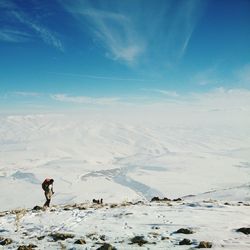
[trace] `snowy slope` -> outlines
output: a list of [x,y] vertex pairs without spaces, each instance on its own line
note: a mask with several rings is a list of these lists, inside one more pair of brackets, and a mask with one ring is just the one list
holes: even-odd
[[[199,108],[197,112],[185,110],[181,113],[177,109],[173,112],[146,113],[145,117],[129,113],[99,115],[86,113],[78,114],[0,115],[0,211],[21,208],[16,211],[0,213],[0,239],[11,238],[13,242],[2,249],[15,249],[21,245],[35,244],[40,249],[96,249],[106,242],[120,249],[189,249],[198,245],[201,240],[212,242],[213,249],[249,249],[250,245],[249,236],[235,231],[241,227],[249,227],[250,175],[250,116],[246,115],[248,111],[237,110],[233,113],[202,111]],[[55,194],[52,199],[53,209],[45,211],[32,211],[28,209],[44,203],[44,195],[41,189],[41,183],[47,177],[53,177],[55,181]],[[182,202],[148,203],[153,196],[174,198],[183,197]],[[73,233],[73,238],[55,241],[51,233]],[[149,242],[141,246],[130,244],[133,236],[142,236]],[[180,228],[191,228],[195,233],[188,235],[174,234]],[[90,200],[104,198],[105,206],[92,205]],[[191,246],[179,246],[179,242],[185,238],[191,239]],[[82,247],[73,243],[81,237],[87,242]],[[67,205],[75,203],[82,204],[77,206]],[[128,201],[136,202],[132,206]],[[142,203],[136,203],[139,199]]]
[[[212,242],[212,249],[232,249],[243,250],[249,249],[250,245],[250,236],[236,231],[240,227],[249,227],[249,222],[245,221],[250,215],[249,203],[240,204],[238,203],[225,204],[217,201],[191,202],[180,202],[172,202],[132,203],[93,205],[88,203],[71,206],[67,206],[55,207],[50,210],[44,211],[15,211],[0,217],[0,229],[2,238],[10,238],[13,242],[3,249],[15,249],[19,246],[32,244],[38,246],[38,249],[97,249],[106,242],[119,249],[190,249],[199,245],[199,241],[205,241]],[[140,246],[131,242],[135,236],[143,236],[146,243]],[[56,233],[65,234],[72,234],[72,238],[58,240],[51,236]],[[193,233],[190,234],[174,233],[181,228],[190,229]],[[190,240],[191,245],[188,246],[178,245],[185,238]],[[83,239],[85,242],[82,246],[74,243],[79,239]]]
[[149,200],[154,196],[164,196],[172,198],[195,195],[197,199],[209,198],[239,201],[249,200],[250,168],[250,142],[248,120],[243,124],[239,121],[230,123],[221,119],[213,121],[213,116],[204,120],[190,119],[170,119],[170,116],[158,118],[152,121],[122,118],[85,115],[6,115],[0,117],[0,190],[1,210],[17,208],[29,208],[37,204],[43,204],[44,199],[40,183],[47,177],[53,177],[55,181],[55,195],[53,199],[53,204],[62,204],[72,202],[81,202],[95,198],[102,198],[109,202],[139,199]]

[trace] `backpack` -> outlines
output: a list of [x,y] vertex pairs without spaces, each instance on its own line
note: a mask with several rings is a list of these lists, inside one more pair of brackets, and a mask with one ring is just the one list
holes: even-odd
[[49,184],[49,183],[51,179],[47,178],[47,180],[46,178],[42,184],[42,188],[45,192],[47,188],[48,188]]

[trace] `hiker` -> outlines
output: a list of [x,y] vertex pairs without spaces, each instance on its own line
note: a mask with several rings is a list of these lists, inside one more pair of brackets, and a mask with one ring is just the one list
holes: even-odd
[[54,180],[49,178],[46,178],[42,184],[42,187],[45,192],[46,201],[44,205],[44,207],[49,207],[50,205],[51,198],[54,193],[53,188],[53,186]]

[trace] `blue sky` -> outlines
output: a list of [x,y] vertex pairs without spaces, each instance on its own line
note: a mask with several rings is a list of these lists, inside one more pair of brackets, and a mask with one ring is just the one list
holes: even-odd
[[121,100],[142,102],[148,99],[173,99],[191,93],[206,93],[215,89],[225,90],[236,89],[250,90],[250,1],[246,0],[208,0],[157,0],[96,1],[74,0],[43,1],[35,0],[0,0],[0,101],[1,109],[14,109],[18,107],[37,107],[69,105],[102,105],[113,104]]

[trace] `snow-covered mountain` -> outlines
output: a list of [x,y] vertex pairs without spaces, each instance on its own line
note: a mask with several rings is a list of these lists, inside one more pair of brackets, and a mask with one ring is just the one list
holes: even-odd
[[[206,112],[205,115],[187,114],[176,120],[169,114],[165,116],[150,115],[150,120],[145,112],[145,119],[129,118],[124,114],[118,116],[79,114],[56,115],[52,114],[40,115],[0,115],[0,211],[19,209],[18,211],[2,213],[0,219],[0,236],[4,240],[10,237],[14,242],[4,247],[14,249],[21,245],[34,244],[40,249],[96,249],[106,242],[119,249],[138,249],[138,244],[130,244],[133,237],[142,235],[147,242],[140,249],[185,249],[178,243],[185,238],[191,239],[191,247],[197,247],[202,240],[212,242],[213,248],[236,249],[248,249],[250,245],[248,236],[235,230],[241,227],[249,227],[250,175],[250,133],[249,119],[242,113],[225,119],[215,112]],[[36,205],[42,206],[45,200],[40,184],[47,176],[55,179],[54,189],[55,193],[52,199],[53,209],[46,211],[34,211],[28,210]],[[149,203],[153,196],[166,197],[173,199],[181,197],[182,201],[171,202]],[[70,233],[75,236],[64,241],[54,241],[53,233]],[[191,228],[195,233],[190,235],[174,234],[180,228]],[[104,199],[105,205],[91,205],[92,199]],[[73,242],[82,238],[87,242],[79,247]],[[84,204],[85,211],[76,206],[71,205],[75,203]],[[70,205],[66,210],[64,205]],[[119,204],[111,207],[112,203]]]
[[249,249],[250,241],[249,236],[250,230],[248,222],[245,220],[250,217],[249,203],[245,202],[241,203],[223,203],[218,201],[208,200],[201,202],[190,202],[183,200],[178,201],[142,202],[128,202],[108,204],[95,204],[87,203],[71,205],[57,206],[45,211],[37,207],[33,210],[17,210],[1,214],[0,221],[1,238],[0,243],[4,245],[5,249],[88,249],[124,249],[192,249],[206,247],[204,248],[245,250]]
[[200,197],[213,198],[219,197],[225,200],[249,200],[250,149],[249,127],[244,124],[240,125],[216,123],[212,125],[204,121],[190,123],[182,121],[175,124],[168,117],[160,121],[141,122],[132,120],[106,119],[102,117],[96,117],[69,115],[18,115],[14,116],[0,116],[0,190],[1,210],[17,208],[29,208],[37,204],[42,204],[44,199],[41,184],[46,177],[53,177],[55,181],[55,195],[53,199],[53,204],[77,203],[98,198],[102,198],[108,202],[139,199],[144,200],[149,200],[154,196],[166,196],[172,198],[194,195],[203,195]]

